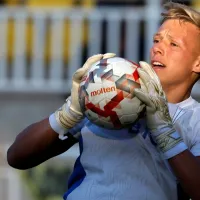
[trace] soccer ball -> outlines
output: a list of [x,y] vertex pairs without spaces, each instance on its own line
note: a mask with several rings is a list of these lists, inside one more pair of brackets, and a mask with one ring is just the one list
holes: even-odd
[[90,69],[83,78],[80,84],[79,91],[79,101],[82,111],[89,120],[93,123],[99,126],[110,129],[120,129],[128,126],[132,124],[137,121],[144,108],[144,104],[135,96],[133,90],[136,88],[140,88],[139,80],[139,76],[137,71],[138,65],[126,59],[118,57],[112,57],[114,58],[103,59],[99,61],[92,65]]

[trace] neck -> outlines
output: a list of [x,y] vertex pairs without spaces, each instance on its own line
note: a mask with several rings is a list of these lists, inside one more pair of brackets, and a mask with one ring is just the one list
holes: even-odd
[[168,102],[171,103],[178,103],[183,101],[190,97],[192,89],[192,87],[191,86],[185,87],[185,85],[183,86],[179,86],[175,85],[177,86],[170,86],[172,87],[167,86],[163,86],[163,89],[166,95],[167,99]]

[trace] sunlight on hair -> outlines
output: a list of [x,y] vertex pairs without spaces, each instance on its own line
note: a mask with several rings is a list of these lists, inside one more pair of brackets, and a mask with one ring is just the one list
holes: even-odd
[[200,29],[200,12],[199,12],[194,9],[183,4],[177,3],[169,2],[165,4],[164,5],[165,10],[166,8],[166,12],[161,14],[163,17],[163,22],[169,19],[179,19],[184,21],[189,22],[195,25]]

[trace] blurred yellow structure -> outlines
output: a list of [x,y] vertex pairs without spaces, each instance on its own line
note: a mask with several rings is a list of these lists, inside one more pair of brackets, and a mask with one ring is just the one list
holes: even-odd
[[[11,6],[24,6],[28,8],[34,8],[32,9],[39,8],[71,8],[75,7],[92,8],[95,6],[95,0],[6,0],[6,4],[8,7]],[[33,41],[34,29],[33,24],[31,20],[27,20],[26,29],[26,50],[25,52],[28,58],[30,58],[32,54]],[[65,63],[68,59],[70,54],[69,49],[69,45],[70,37],[69,39],[70,29],[70,23],[67,19],[66,21],[65,19],[64,26],[63,32],[64,30],[63,39],[63,57],[65,61]],[[8,28],[8,59],[12,61],[14,53],[13,51],[15,42],[14,35],[15,35],[14,22],[11,18],[9,21]],[[46,38],[44,52],[47,63],[51,57],[50,47],[51,43],[51,33],[48,28],[49,25],[47,21],[46,25],[47,29],[45,40]],[[82,28],[83,28],[83,33],[87,32],[87,25],[85,22]],[[87,39],[86,34],[82,37],[83,46]]]
[[10,6],[19,5],[25,5],[29,6],[46,7],[53,7],[57,6],[59,7],[61,6],[74,7],[75,5],[88,7],[92,7],[95,2],[95,0],[5,0],[6,4]]
[[193,0],[193,6],[198,9],[200,9],[200,0]]

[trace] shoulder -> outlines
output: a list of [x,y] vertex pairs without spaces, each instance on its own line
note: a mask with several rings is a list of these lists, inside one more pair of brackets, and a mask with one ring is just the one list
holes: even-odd
[[[200,107],[200,103],[196,101],[194,101],[193,107],[192,105],[190,109],[193,110],[194,116],[194,117],[199,116],[200,116]],[[198,118],[200,121],[200,117]]]
[[189,109],[188,107],[188,112],[190,112],[191,113],[185,121],[185,125],[186,123],[188,128],[187,131],[188,133],[186,134],[190,135],[190,139],[191,143],[190,149],[194,156],[200,156],[200,103],[199,103],[196,101]]
[[193,126],[194,129],[197,125],[199,128],[200,122],[200,103],[195,100],[193,100],[193,104],[192,104],[189,106],[183,109],[188,113],[188,115],[186,114],[188,122]]
[[191,98],[190,99],[181,104],[181,105],[179,104],[176,110],[173,115],[173,119],[176,128],[186,140],[190,141],[190,143],[194,143],[194,142],[196,139],[197,134],[200,135],[200,103]]
[[191,121],[196,122],[200,121],[200,103],[197,101],[191,98],[190,97],[190,101],[186,102],[188,103],[184,105],[183,103],[179,108],[181,109],[178,109],[184,112],[183,116],[185,119],[186,117],[188,121]]
[[184,119],[182,125],[184,127],[185,127],[186,134],[190,135],[190,136],[193,141],[192,143],[195,144],[196,142],[200,142],[200,103],[194,100],[193,104],[183,109],[185,110]]

